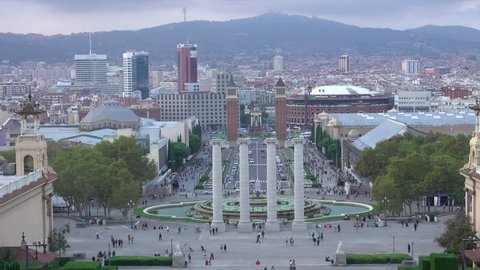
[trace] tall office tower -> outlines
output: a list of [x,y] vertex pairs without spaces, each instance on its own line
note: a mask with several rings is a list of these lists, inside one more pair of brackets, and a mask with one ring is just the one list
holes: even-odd
[[106,84],[107,82],[107,68],[106,55],[94,54],[89,54],[85,55],[74,55],[75,77],[75,84],[85,85]]
[[237,88],[233,80],[233,77],[230,77],[230,81],[226,87],[226,104],[227,116],[226,114],[227,120],[227,141],[235,144],[238,138],[239,116],[238,98],[237,93]]
[[414,74],[414,75],[419,73],[419,62],[418,60],[414,60],[408,59],[402,61],[402,72],[405,74]]
[[284,142],[285,142],[287,138],[287,134],[286,127],[287,129],[286,108],[286,85],[280,77],[275,86],[275,108],[276,112],[275,125],[276,138],[280,146],[284,146]]
[[340,72],[344,72],[346,73],[350,72],[350,57],[347,55],[342,55],[339,57],[338,66]]
[[137,97],[141,99],[145,99],[149,97],[149,80],[148,57],[148,52],[140,51],[138,52],[129,52],[123,53],[123,97]]
[[185,91],[185,83],[197,83],[197,44],[179,44],[177,45],[178,73],[178,90],[181,92]]
[[213,79],[212,80],[212,91],[219,92],[225,92],[227,86],[233,78],[232,74],[227,72],[217,72],[217,73]]
[[280,55],[277,55],[273,57],[273,70],[276,71],[280,72],[284,70],[284,57]]

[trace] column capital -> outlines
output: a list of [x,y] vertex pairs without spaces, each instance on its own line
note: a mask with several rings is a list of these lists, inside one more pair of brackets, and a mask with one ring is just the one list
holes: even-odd
[[263,141],[267,144],[276,144],[276,139],[274,138],[268,138]]
[[244,144],[248,144],[246,145],[250,144],[250,139],[248,138],[241,138],[237,140],[237,142],[239,145]]
[[305,139],[303,138],[295,138],[291,140],[294,142],[292,143],[297,144],[303,144],[301,145],[305,144]]
[[210,141],[210,145],[219,145],[221,146],[223,140],[221,139],[211,139]]

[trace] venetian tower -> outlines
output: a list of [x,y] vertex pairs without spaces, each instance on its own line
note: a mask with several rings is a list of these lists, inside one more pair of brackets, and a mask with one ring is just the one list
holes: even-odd
[[276,112],[275,121],[275,129],[277,142],[281,148],[283,147],[285,142],[287,138],[287,124],[286,101],[286,85],[280,77],[275,86],[275,108]]
[[476,105],[470,107],[470,109],[474,110],[476,115],[476,120],[475,129],[469,144],[470,148],[469,153],[469,162],[460,170],[460,174],[465,177],[465,209],[466,215],[470,217],[473,227],[476,232],[480,232],[480,197],[475,196],[478,191],[480,196],[480,106],[478,100]]
[[237,88],[233,80],[232,76],[230,80],[226,87],[226,99],[227,121],[227,141],[230,143],[236,144],[238,137],[239,118],[238,107],[238,103]]
[[17,137],[15,149],[16,155],[16,176],[22,176],[39,169],[48,168],[47,145],[46,141],[43,135],[39,133],[40,120],[40,116],[44,111],[39,108],[38,102],[33,103],[31,94],[29,94],[28,100],[21,105],[21,109],[16,113],[20,116],[21,126],[21,134]]

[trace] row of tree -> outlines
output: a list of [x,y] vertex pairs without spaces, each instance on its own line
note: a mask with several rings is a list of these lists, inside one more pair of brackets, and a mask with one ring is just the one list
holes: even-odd
[[360,175],[374,180],[373,197],[378,202],[387,197],[389,201],[388,210],[394,213],[400,213],[406,204],[411,214],[413,202],[418,202],[421,198],[434,196],[440,194],[446,194],[458,204],[464,201],[463,189],[464,185],[464,180],[458,171],[467,161],[467,156],[469,149],[469,139],[463,135],[453,136],[442,134],[429,134],[425,136],[417,136],[407,133],[379,143],[373,148],[367,148],[361,152],[355,164],[355,171]]
[[58,179],[54,183],[55,193],[63,198],[69,207],[73,206],[80,216],[87,216],[91,200],[95,199],[97,203],[101,205],[104,210],[104,216],[108,217],[111,209],[120,209],[126,216],[129,201],[136,202],[140,196],[141,184],[145,181],[154,178],[158,172],[154,162],[145,157],[143,148],[136,142],[134,137],[122,137],[112,142],[104,141],[92,147],[81,144],[70,149],[55,148],[55,152],[51,158],[51,166],[56,171]]
[[340,165],[341,153],[340,154],[341,149],[340,140],[333,139],[323,130],[321,126],[318,126],[312,125],[312,129],[311,138],[312,142],[316,145],[317,149],[325,155],[328,160],[333,160],[333,164],[337,167],[341,166]]

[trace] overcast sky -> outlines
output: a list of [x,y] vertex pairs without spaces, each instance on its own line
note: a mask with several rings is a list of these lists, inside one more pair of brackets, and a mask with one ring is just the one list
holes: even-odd
[[183,21],[182,7],[187,8],[187,21],[196,20],[210,20],[219,21],[256,16],[271,11],[293,14],[312,16],[364,27],[381,27],[397,29],[404,29],[417,27],[430,24],[439,25],[461,25],[480,29],[480,0],[0,0],[0,32],[56,34],[146,28],[170,23]]

